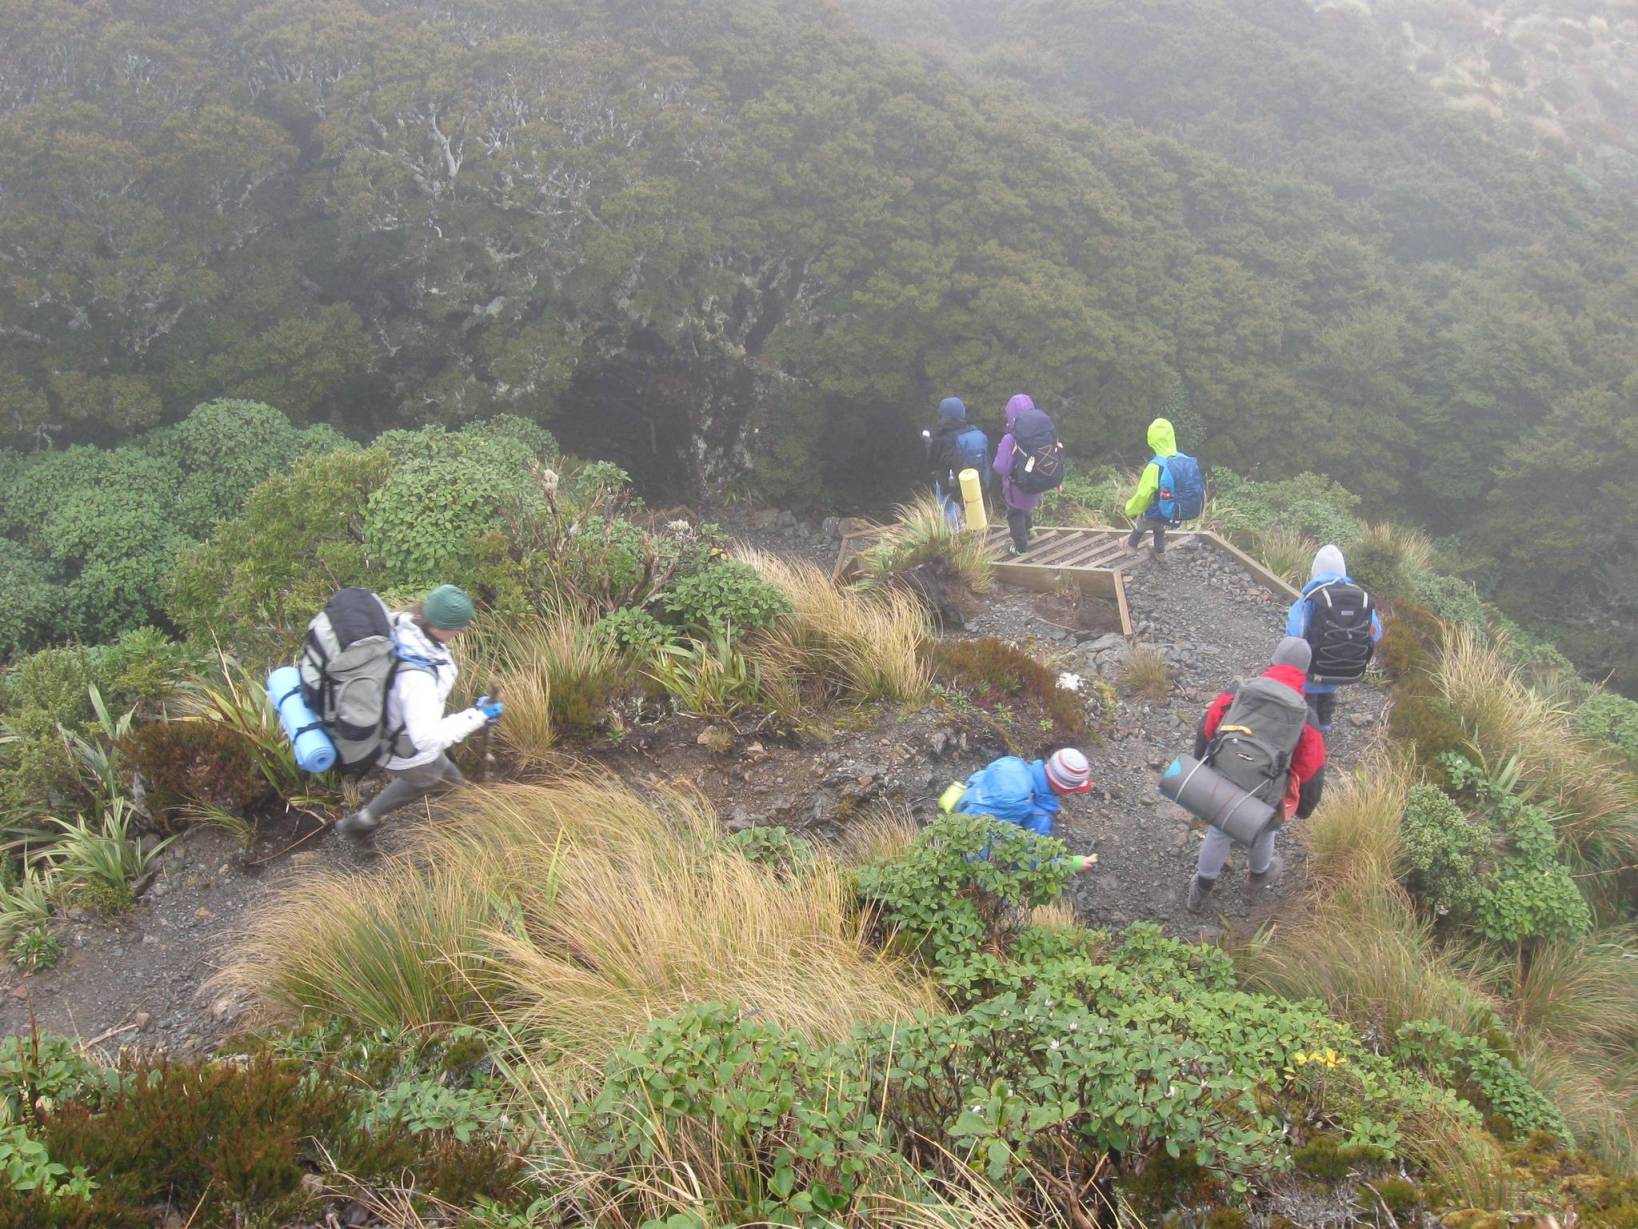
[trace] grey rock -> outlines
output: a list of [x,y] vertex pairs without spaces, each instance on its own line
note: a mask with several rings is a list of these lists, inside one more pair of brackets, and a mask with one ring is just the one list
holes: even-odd
[[1128,647],[1126,638],[1119,633],[1106,633],[1093,640],[1088,647],[1089,652],[1095,654]]

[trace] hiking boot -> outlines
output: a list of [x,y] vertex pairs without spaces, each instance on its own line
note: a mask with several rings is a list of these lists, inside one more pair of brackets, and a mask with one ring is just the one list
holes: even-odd
[[1259,873],[1249,872],[1245,888],[1247,899],[1257,899],[1267,887],[1278,882],[1283,866],[1281,858],[1275,855],[1266,871]]
[[336,823],[335,828],[337,834],[347,839],[356,846],[363,847],[373,846],[373,837],[381,823],[361,810],[346,817]]
[[1192,878],[1186,900],[1186,907],[1192,913],[1198,913],[1202,910],[1206,898],[1210,893],[1215,884],[1215,880],[1204,880],[1197,875]]

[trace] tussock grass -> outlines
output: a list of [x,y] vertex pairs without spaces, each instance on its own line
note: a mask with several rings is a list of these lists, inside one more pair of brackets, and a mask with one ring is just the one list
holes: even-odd
[[1577,1142],[1618,1172],[1631,1172],[1638,1163],[1638,1076],[1628,1052],[1625,1063],[1609,1052],[1590,1049],[1570,1049],[1544,1042],[1529,1042],[1520,1047],[1519,1064],[1532,1085],[1551,1100],[1565,1118]]
[[1314,557],[1320,546],[1313,538],[1282,525],[1277,525],[1257,532],[1249,550],[1270,571],[1289,583],[1300,586],[1307,581]]
[[1585,861],[1638,862],[1638,782],[1608,751],[1583,737],[1576,729],[1572,710],[1527,686],[1499,647],[1462,628],[1447,631],[1433,678],[1441,696],[1462,722],[1482,760],[1496,767],[1515,755],[1521,759],[1522,779],[1536,788],[1556,815],[1559,829]]
[[1162,655],[1149,648],[1137,648],[1130,653],[1121,669],[1118,681],[1121,688],[1128,696],[1136,696],[1156,703],[1164,701],[1170,694],[1172,686],[1172,670]]
[[1620,931],[1578,940],[1538,945],[1532,952],[1527,968],[1516,982],[1512,1013],[1520,1030],[1566,1045],[1599,1044],[1620,1047],[1638,1043],[1638,945],[1630,932]]
[[901,858],[912,849],[919,827],[909,808],[901,805],[879,803],[848,823],[841,833],[837,849],[838,856],[845,865],[860,866]]
[[1519,1206],[1521,1196],[1515,1172],[1501,1147],[1490,1134],[1469,1126],[1453,1125],[1447,1130],[1422,1130],[1407,1134],[1406,1143],[1411,1156],[1425,1175],[1429,1185],[1440,1194],[1449,1206],[1461,1208],[1508,1209]]
[[1309,851],[1309,875],[1322,880],[1345,879],[1353,872],[1383,878],[1393,875],[1401,851],[1400,828],[1413,769],[1405,758],[1382,753],[1348,776],[1328,775],[1323,805],[1299,828],[1299,836]]
[[1427,572],[1433,568],[1436,552],[1432,540],[1422,530],[1393,522],[1377,522],[1367,524],[1361,536],[1349,549],[1356,550],[1362,546],[1378,547],[1397,556],[1411,572]]
[[758,668],[766,695],[783,712],[794,712],[806,701],[844,696],[860,701],[881,699],[921,704],[930,696],[931,677],[920,650],[928,635],[927,617],[916,597],[896,589],[867,593],[839,587],[817,568],[744,548],[736,556],[756,569],[763,578],[785,592],[794,607],[775,627],[748,642],[746,651]]
[[867,577],[879,581],[891,574],[927,562],[942,558],[974,593],[987,593],[993,585],[992,565],[994,557],[983,532],[956,529],[949,522],[936,498],[930,492],[895,508],[896,522],[886,530],[880,543],[863,554],[861,561]]
[[1482,1033],[1498,1004],[1483,990],[1498,972],[1495,959],[1453,943],[1437,944],[1430,923],[1418,917],[1409,896],[1381,865],[1366,860],[1311,891],[1293,920],[1258,937],[1239,954],[1251,986],[1293,998],[1316,998],[1368,1037],[1388,1037],[1408,1019],[1438,1019],[1465,1033]]
[[481,993],[493,990],[481,936],[498,922],[502,901],[487,890],[505,868],[467,862],[419,865],[407,858],[393,858],[366,879],[338,870],[322,870],[293,880],[252,913],[221,981],[251,992],[270,1013],[287,1018],[315,1012],[376,1030],[427,1029],[476,1018],[481,1012]]
[[594,1067],[647,1022],[698,1001],[734,1002],[817,1042],[840,1039],[859,1021],[897,1018],[937,1005],[937,993],[898,962],[872,953],[844,873],[828,861],[798,880],[782,876],[721,845],[709,807],[694,797],[668,793],[652,800],[601,778],[572,778],[547,786],[519,786],[454,794],[443,823],[420,829],[403,852],[367,877],[321,872],[282,889],[254,912],[225,982],[248,989],[276,1013],[319,1011],[375,1027],[429,1027],[468,1019],[503,1029],[521,1049]]
[[627,663],[616,645],[597,632],[589,615],[570,606],[545,614],[487,621],[470,653],[469,672],[478,688],[499,696],[506,705],[505,719],[495,728],[500,745],[526,767],[540,767],[550,759],[550,751],[561,734],[591,732],[606,718],[611,700],[628,679]]

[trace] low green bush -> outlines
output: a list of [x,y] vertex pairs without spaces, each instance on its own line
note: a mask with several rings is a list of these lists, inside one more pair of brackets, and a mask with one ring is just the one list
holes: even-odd
[[1593,923],[1589,907],[1559,855],[1556,831],[1549,813],[1514,792],[1516,770],[1493,777],[1461,755],[1447,752],[1439,758],[1452,792],[1428,784],[1411,787],[1401,828],[1407,884],[1433,912],[1497,942],[1572,937],[1587,933]]
[[1490,1116],[1487,1125],[1498,1127],[1503,1138],[1523,1139],[1544,1131],[1568,1147],[1574,1142],[1565,1118],[1546,1096],[1536,1090],[1516,1065],[1498,1053],[1482,1039],[1465,1035],[1439,1021],[1415,1020],[1402,1025],[1395,1035],[1394,1059],[1421,1071],[1452,1089]]
[[738,637],[752,631],[769,627],[780,617],[792,612],[791,601],[784,591],[765,580],[755,568],[738,560],[720,559],[678,580],[663,600],[664,607],[688,630],[708,636],[723,634]]
[[1634,768],[1638,768],[1638,702],[1614,692],[1599,691],[1581,705],[1575,714],[1578,730],[1590,737],[1602,739],[1616,749]]

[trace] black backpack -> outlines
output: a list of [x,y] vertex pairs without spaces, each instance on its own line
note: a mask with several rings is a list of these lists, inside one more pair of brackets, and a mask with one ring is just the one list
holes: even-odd
[[1030,409],[1019,414],[1013,423],[1012,432],[1015,445],[1010,477],[1013,487],[1023,494],[1042,494],[1059,486],[1065,476],[1062,450],[1053,422],[1045,412],[1038,409]]
[[1333,581],[1319,586],[1308,594],[1309,614],[1305,638],[1311,647],[1312,659],[1308,675],[1315,681],[1341,684],[1358,682],[1363,678],[1374,651],[1372,628],[1374,607],[1370,595],[1359,586],[1342,581]]

